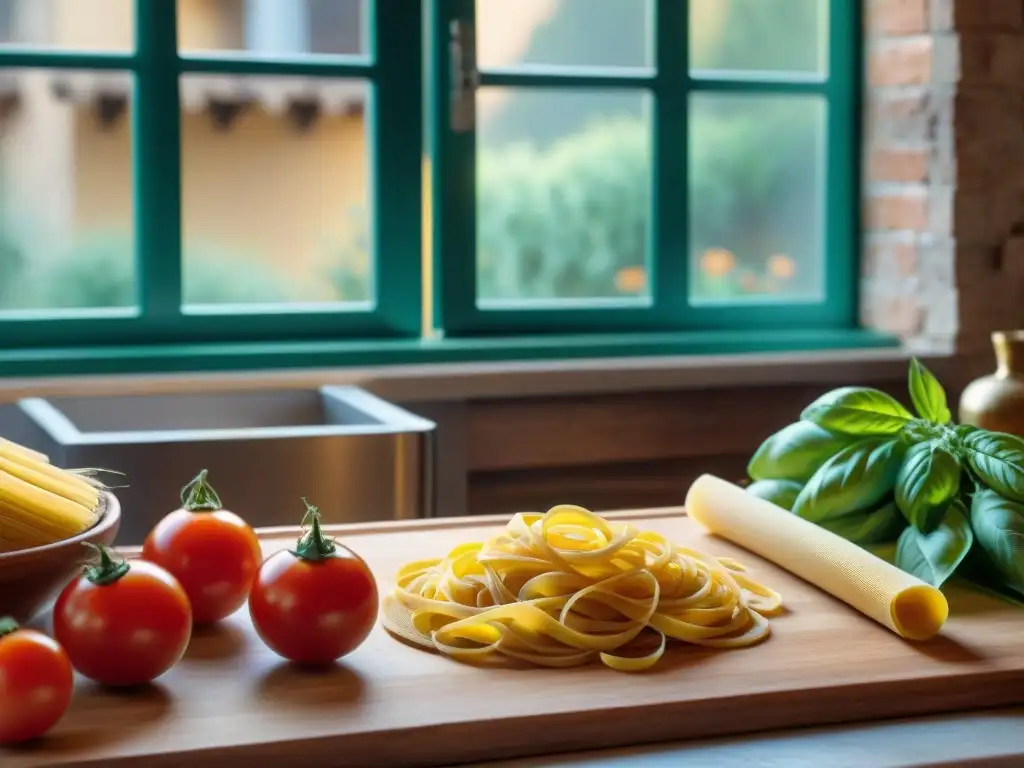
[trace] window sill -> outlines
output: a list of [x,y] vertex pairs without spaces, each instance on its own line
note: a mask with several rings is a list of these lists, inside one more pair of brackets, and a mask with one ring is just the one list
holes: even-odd
[[81,395],[308,387],[325,384],[356,384],[401,402],[600,393],[666,389],[700,389],[719,386],[763,386],[786,383],[846,383],[859,379],[904,378],[909,354],[895,339],[865,331],[753,333],[726,332],[528,337],[418,341],[267,343],[12,350],[0,351],[0,402],[27,396]]

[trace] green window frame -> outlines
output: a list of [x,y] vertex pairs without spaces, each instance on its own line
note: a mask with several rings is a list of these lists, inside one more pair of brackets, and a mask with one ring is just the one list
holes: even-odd
[[[421,229],[409,224],[422,218],[421,135],[408,127],[423,123],[422,20],[414,5],[409,14],[377,13],[379,3],[368,0],[368,55],[286,59],[215,53],[178,53],[176,0],[134,0],[135,50],[123,53],[94,53],[11,47],[0,48],[0,69],[15,68],[127,71],[134,75],[132,141],[136,306],[127,309],[23,312],[0,317],[0,348],[91,345],[402,338],[419,336],[421,325]],[[304,310],[301,306],[285,305],[266,310],[243,306],[183,307],[181,299],[182,272],[180,76],[203,73],[363,79],[369,87],[367,115],[371,174],[372,246],[374,300],[363,304],[341,305],[329,311]]]
[[[477,302],[476,199],[477,133],[451,131],[449,104],[452,72],[448,62],[449,38],[453,22],[475,23],[475,0],[441,0],[430,20],[433,56],[430,95],[432,186],[438,190],[433,247],[436,258],[436,322],[449,335],[594,332],[599,331],[673,331],[837,329],[857,327],[857,255],[859,247],[858,118],[860,1],[832,0],[828,2],[828,48],[826,73],[822,77],[760,76],[756,73],[720,76],[691,73],[688,45],[689,6],[681,0],[653,0],[654,66],[610,73],[532,65],[528,71],[479,71],[478,86],[525,87],[547,89],[621,89],[645,93],[653,100],[652,139],[653,162],[649,300],[602,300],[487,308]],[[821,300],[765,300],[707,305],[690,302],[690,255],[688,209],[688,113],[691,94],[802,95],[823,99],[826,107],[824,233],[825,274]]]
[[[481,71],[479,86],[620,90],[648,93],[653,107],[649,299],[554,303],[544,306],[477,306],[475,132],[451,130],[451,23],[474,24],[475,0],[365,0],[369,43],[366,55],[292,58],[178,51],[176,0],[134,0],[135,49],[118,54],[5,46],[0,49],[0,68],[128,71],[134,76],[132,140],[137,305],[131,309],[21,313],[0,315],[0,376],[40,373],[193,370],[330,365],[787,350],[892,345],[892,340],[862,331],[858,326],[860,2],[828,0],[828,64],[824,77],[714,76],[690,72],[687,46],[689,15],[686,0],[651,0],[654,59],[651,68],[613,71],[533,67],[523,71]],[[292,305],[277,307],[182,307],[182,270],[180,77],[195,74],[269,75],[359,79],[366,83],[371,188],[373,301],[326,310]],[[803,95],[823,99],[826,105],[823,299],[803,301],[746,301],[719,305],[691,303],[688,204],[688,113],[690,96],[700,93]],[[432,285],[429,299],[434,333],[423,335],[423,156],[430,159]],[[391,12],[390,2],[402,3],[402,13]]]

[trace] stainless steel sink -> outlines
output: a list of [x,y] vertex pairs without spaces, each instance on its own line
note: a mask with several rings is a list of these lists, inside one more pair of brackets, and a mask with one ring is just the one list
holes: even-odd
[[[304,496],[321,509],[325,522],[334,523],[434,516],[434,458],[435,424],[356,387],[323,387],[319,389],[113,397],[81,397],[20,400],[17,408],[39,428],[36,448],[49,454],[54,463],[67,467],[97,467],[123,471],[127,487],[115,490],[125,512],[118,543],[139,544],[158,519],[179,505],[179,488],[205,467],[225,504],[256,526],[297,525],[302,517]],[[112,485],[119,482],[118,476],[104,476]]]

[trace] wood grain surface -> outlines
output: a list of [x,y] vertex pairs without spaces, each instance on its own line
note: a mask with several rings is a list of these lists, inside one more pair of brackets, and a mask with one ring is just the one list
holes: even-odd
[[[568,670],[528,669],[477,669],[400,643],[378,627],[363,646],[330,671],[306,672],[285,665],[255,637],[244,609],[218,629],[196,634],[185,659],[152,687],[126,694],[106,692],[80,680],[71,711],[50,735],[31,747],[0,752],[0,765],[9,768],[49,765],[98,766],[332,766],[439,765],[809,725],[938,712],[1024,702],[1024,611],[982,595],[951,592],[953,617],[940,637],[926,644],[911,644],[798,579],[721,540],[707,537],[679,510],[651,510],[613,514],[715,554],[738,556],[759,578],[782,592],[790,611],[773,621],[774,636],[762,646],[721,652],[675,645],[652,672],[629,675],[598,666]],[[441,555],[458,542],[484,539],[504,523],[505,518],[472,518],[335,527],[332,532],[367,559],[386,593],[396,568],[405,561]],[[277,530],[263,535],[268,554],[294,542],[294,532]]]

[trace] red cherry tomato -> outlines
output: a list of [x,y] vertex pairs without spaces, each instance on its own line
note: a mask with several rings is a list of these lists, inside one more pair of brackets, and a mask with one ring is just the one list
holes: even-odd
[[280,552],[267,559],[261,568],[249,598],[250,615],[257,633],[270,649],[288,660],[304,665],[325,665],[333,662],[357,648],[367,637],[375,624],[378,611],[378,591],[374,577],[365,562],[352,551],[325,537],[320,524],[318,509],[306,502],[309,529],[300,537],[294,550]]
[[73,669],[67,655],[56,641],[39,632],[21,628],[9,618],[0,621],[0,745],[16,744],[41,736],[51,729],[65,713],[70,703],[73,689]]
[[174,577],[159,566],[143,560],[130,562],[115,561],[105,547],[99,547],[100,559],[98,564],[89,568],[61,592],[54,607],[53,624],[55,637],[64,647],[75,669],[86,677],[107,686],[136,686],[150,682],[167,671],[182,658],[191,637],[192,615],[187,595]]
[[160,565],[179,581],[191,601],[194,624],[206,624],[216,622],[232,614],[245,603],[262,561],[262,555],[259,542],[251,527],[240,517],[224,509],[216,492],[207,482],[207,469],[203,471],[182,490],[182,507],[161,520],[145,540],[142,555],[144,559]]

